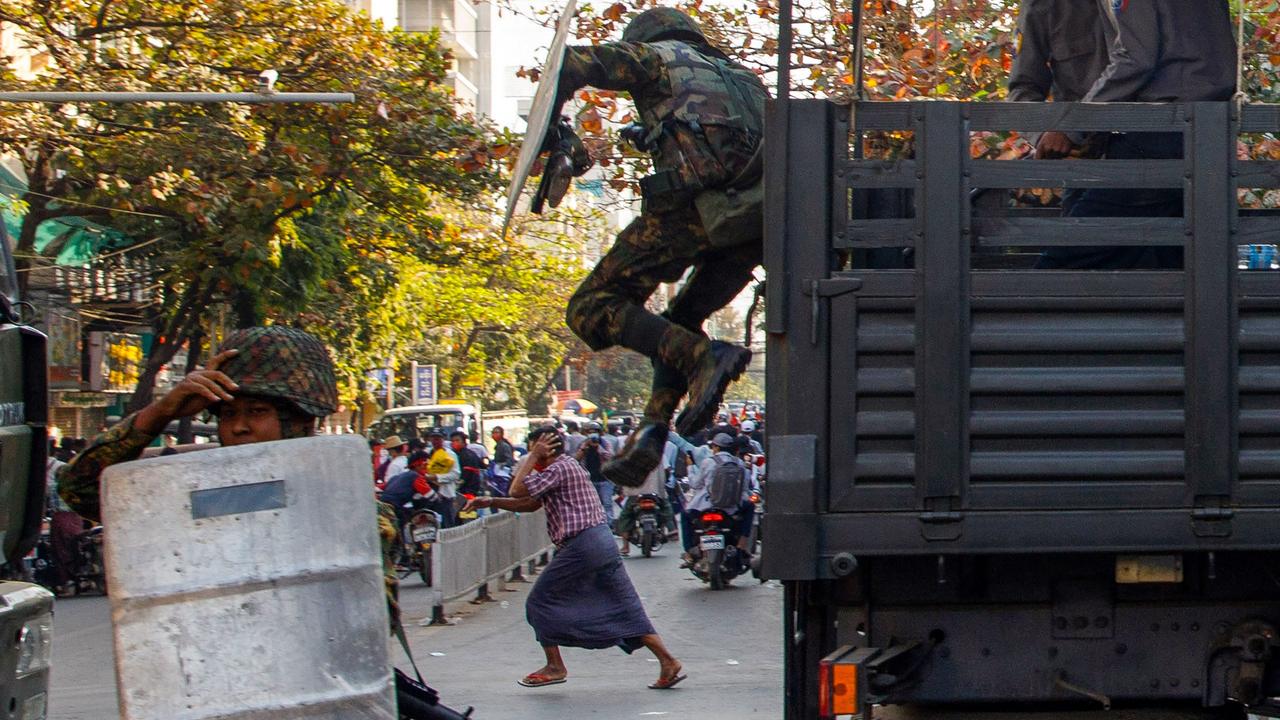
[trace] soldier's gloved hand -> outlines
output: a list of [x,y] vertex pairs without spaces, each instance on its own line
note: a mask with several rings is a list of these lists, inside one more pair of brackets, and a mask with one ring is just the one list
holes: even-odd
[[572,133],[572,127],[566,117],[560,116],[557,121],[549,126],[547,130],[541,147],[538,153],[544,153],[553,152],[561,146],[565,131]]
[[564,145],[573,166],[573,175],[577,177],[584,174],[593,167],[594,161],[587,150],[584,144],[574,131],[567,131]]
[[623,128],[620,132],[621,138],[639,152],[649,152],[648,144],[646,140],[648,134],[646,129],[642,124],[636,123],[632,123]]

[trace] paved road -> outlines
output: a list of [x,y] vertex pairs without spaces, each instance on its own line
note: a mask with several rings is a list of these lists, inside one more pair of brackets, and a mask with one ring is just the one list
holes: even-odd
[[109,604],[105,597],[78,597],[56,600],[55,609],[49,718],[60,720],[110,720],[118,717],[114,676]]
[[[523,605],[529,585],[510,585],[511,591],[495,592],[496,602],[478,607],[462,601],[447,608],[456,624],[448,627],[418,627],[416,620],[429,615],[429,594],[414,578],[406,581],[401,594],[412,646],[428,682],[441,690],[446,704],[476,707],[476,719],[642,718],[716,720],[781,717],[781,589],[775,582],[763,585],[742,577],[729,589],[714,594],[676,565],[676,547],[668,544],[655,558],[627,558],[627,567],[660,634],[683,663],[691,679],[672,691],[651,691],[644,686],[658,676],[658,665],[645,650],[628,657],[620,651],[564,651],[571,678],[567,684],[539,689],[523,689],[514,681],[542,665],[543,657],[524,618]],[[56,609],[50,720],[110,720],[118,718],[112,663],[109,608],[106,598],[75,598],[59,601]],[[394,657],[402,660],[402,652],[394,647]]]
[[[781,589],[775,582],[762,585],[743,577],[726,591],[714,593],[675,566],[674,549],[669,545],[655,559],[631,558],[625,562],[660,633],[683,662],[691,679],[673,691],[650,691],[644,686],[657,676],[657,666],[644,650],[630,657],[618,651],[564,651],[571,677],[567,684],[538,689],[521,688],[514,681],[542,665],[543,658],[523,617],[523,604],[529,585],[512,585],[510,591],[494,593],[496,602],[477,606],[462,602],[448,607],[454,626],[421,628],[415,621],[429,614],[429,593],[414,579],[406,581],[402,596],[412,646],[428,682],[442,691],[445,703],[458,707],[475,706],[477,719],[518,718],[530,720],[655,718],[659,720],[781,719]],[[50,720],[118,720],[113,677],[108,605],[105,598],[77,598],[59,601],[56,609]],[[877,720],[1177,720],[1206,717],[1202,713],[1180,709],[1111,712],[1033,713],[1021,710],[946,713],[931,709],[889,708],[877,712]],[[393,655],[404,665],[401,651],[393,645]]]

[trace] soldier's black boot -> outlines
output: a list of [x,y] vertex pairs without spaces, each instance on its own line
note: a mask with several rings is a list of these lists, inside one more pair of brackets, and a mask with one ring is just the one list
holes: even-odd
[[647,421],[629,437],[622,450],[601,468],[601,472],[608,480],[616,485],[633,488],[642,485],[649,474],[661,463],[669,429],[667,425]]
[[686,372],[689,384],[685,407],[678,417],[676,425],[677,432],[686,437],[691,436],[708,424],[718,410],[727,387],[746,370],[752,357],[751,350],[720,341],[711,341],[698,348],[687,366],[676,365]]

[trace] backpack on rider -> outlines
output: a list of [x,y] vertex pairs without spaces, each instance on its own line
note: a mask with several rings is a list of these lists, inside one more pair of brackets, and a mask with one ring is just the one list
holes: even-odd
[[738,458],[723,454],[716,454],[715,465],[708,487],[708,498],[713,508],[736,513],[742,503],[742,497],[747,475],[746,468]]

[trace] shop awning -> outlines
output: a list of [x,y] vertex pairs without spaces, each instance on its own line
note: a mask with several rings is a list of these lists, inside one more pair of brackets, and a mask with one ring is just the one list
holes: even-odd
[[[41,255],[53,259],[55,264],[67,266],[85,266],[99,253],[128,246],[133,243],[132,238],[120,232],[77,217],[65,217],[44,221],[36,230],[35,251]],[[27,189],[26,183],[0,163],[0,196],[0,215],[13,242],[17,242],[24,216],[10,199],[19,199]]]

